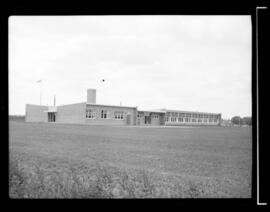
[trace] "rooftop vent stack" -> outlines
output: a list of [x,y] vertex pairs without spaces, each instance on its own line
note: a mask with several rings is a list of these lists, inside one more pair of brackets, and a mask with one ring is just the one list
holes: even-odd
[[87,103],[96,104],[96,89],[87,89]]

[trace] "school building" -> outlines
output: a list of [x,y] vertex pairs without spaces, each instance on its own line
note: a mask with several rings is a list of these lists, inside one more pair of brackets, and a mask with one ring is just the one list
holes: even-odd
[[95,125],[123,125],[156,126],[198,125],[221,125],[221,113],[210,113],[163,109],[157,110],[140,110],[136,107],[96,104],[96,89],[87,89],[87,102],[72,104],[55,106],[44,106],[40,105],[26,104],[25,122],[40,122],[71,123]]

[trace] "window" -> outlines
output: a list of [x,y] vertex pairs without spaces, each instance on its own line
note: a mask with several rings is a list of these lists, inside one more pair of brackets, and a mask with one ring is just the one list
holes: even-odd
[[185,117],[185,114],[183,113],[179,113],[179,117]]
[[176,112],[171,112],[171,116],[174,117],[178,117],[178,113]]
[[192,122],[196,122],[196,119],[192,119]]
[[198,118],[198,114],[193,114],[192,118],[193,117],[194,118]]
[[167,122],[169,122],[169,117],[167,115],[165,118],[166,123]]
[[124,112],[120,111],[116,111],[114,114],[115,119],[119,120],[123,120],[124,118]]
[[97,115],[96,110],[91,109],[87,109],[86,112],[86,118],[93,119],[97,118]]
[[210,124],[213,120],[211,119],[209,119]]
[[137,117],[139,118],[143,117],[143,113],[138,113]]
[[183,118],[178,118],[178,122],[183,122]]
[[188,118],[191,118],[191,114],[186,114],[187,119]]
[[207,121],[207,119],[202,120],[206,123]]
[[137,114],[138,119],[139,118],[143,117],[143,114],[139,114],[141,113]]
[[160,117],[157,115],[152,115],[152,118],[157,119]]
[[175,117],[171,117],[171,122],[176,122],[176,118]]
[[107,110],[101,110],[101,119],[108,119],[109,117],[108,116],[109,114]]
[[185,118],[185,122],[189,122],[189,118]]
[[202,121],[202,119],[198,119],[198,123],[201,123]]

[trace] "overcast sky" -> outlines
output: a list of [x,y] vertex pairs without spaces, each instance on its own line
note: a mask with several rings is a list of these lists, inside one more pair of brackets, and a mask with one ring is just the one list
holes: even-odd
[[[35,82],[42,78],[42,105],[53,105],[53,95],[56,94],[56,103],[59,105],[86,101],[86,88],[97,88],[97,103],[119,105],[136,106],[140,109],[157,109],[161,108],[196,111],[222,113],[222,118],[230,118],[235,115],[246,116],[251,116],[251,16],[246,16],[11,16],[9,20],[9,114],[25,114],[25,104],[40,104],[40,84]],[[105,82],[100,81],[105,78]]]

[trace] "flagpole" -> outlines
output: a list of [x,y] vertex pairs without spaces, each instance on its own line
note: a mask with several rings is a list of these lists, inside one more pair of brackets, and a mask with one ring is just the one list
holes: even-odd
[[40,106],[42,103],[42,80],[40,83]]
[[41,79],[36,82],[39,83],[40,83],[40,106],[42,103],[42,79]]

